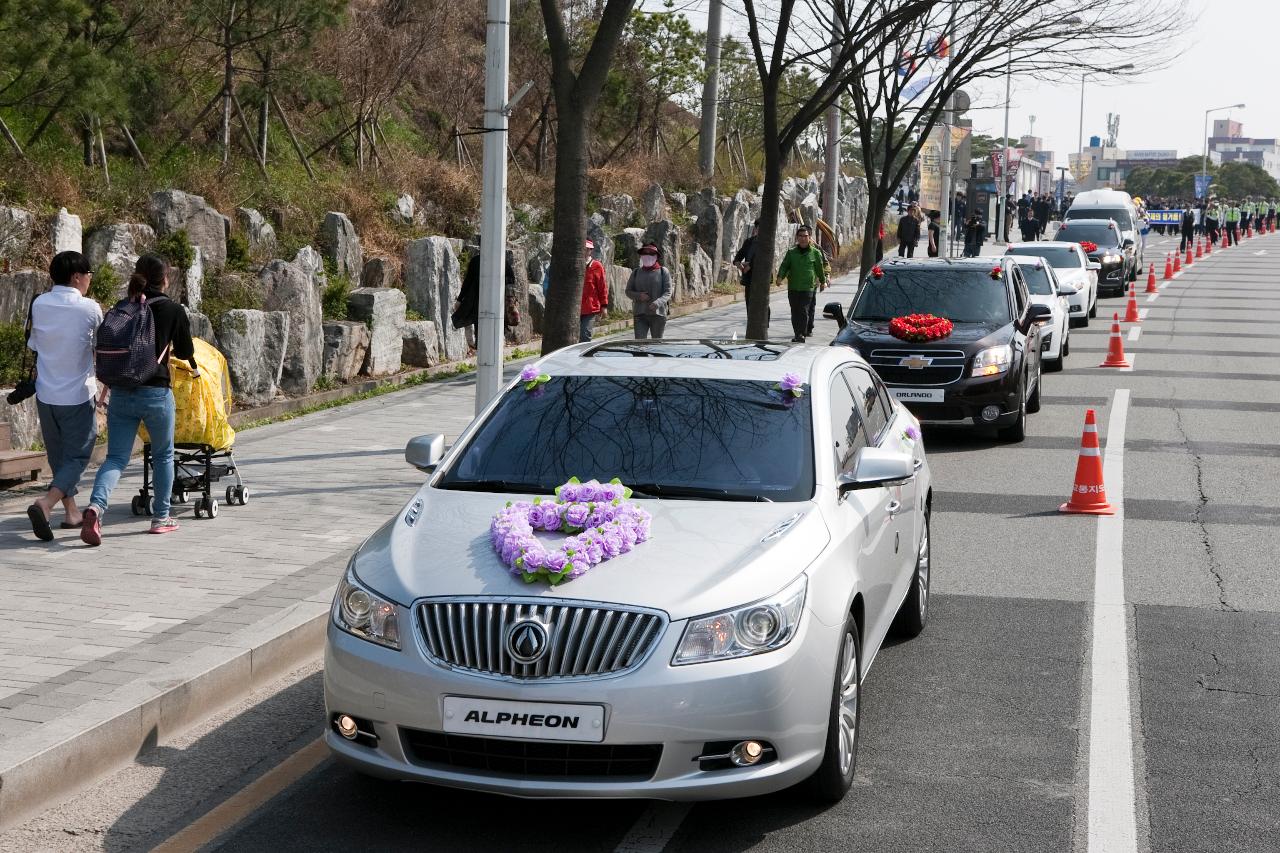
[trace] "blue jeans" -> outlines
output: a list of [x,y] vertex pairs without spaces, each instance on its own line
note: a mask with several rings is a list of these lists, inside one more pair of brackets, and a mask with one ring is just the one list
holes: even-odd
[[169,388],[143,387],[134,389],[112,388],[107,417],[107,456],[96,477],[90,503],[100,515],[104,515],[111,495],[129,461],[140,423],[145,424],[150,437],[153,474],[153,519],[160,520],[169,517],[174,470],[173,463],[174,450],[173,446],[175,413],[174,398]]
[[81,477],[90,460],[96,439],[96,430],[94,402],[90,400],[78,405],[52,405],[36,400],[41,430],[49,465],[53,475],[50,486],[69,498],[76,495]]
[[579,342],[587,342],[593,340],[593,330],[598,314],[591,315],[580,315],[580,335]]

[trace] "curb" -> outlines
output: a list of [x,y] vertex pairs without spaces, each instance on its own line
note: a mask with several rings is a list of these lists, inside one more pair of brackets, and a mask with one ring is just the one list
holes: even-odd
[[[237,635],[233,646],[208,647],[123,686],[107,698],[88,703],[73,713],[44,726],[36,740],[0,753],[0,831],[13,828],[129,765],[141,753],[195,725],[309,661],[322,651],[332,594],[332,588],[252,624]],[[347,558],[345,552],[318,562],[333,562],[334,578]]]

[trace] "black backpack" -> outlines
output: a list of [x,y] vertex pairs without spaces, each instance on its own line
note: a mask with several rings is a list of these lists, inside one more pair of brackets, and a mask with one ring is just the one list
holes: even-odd
[[143,385],[160,371],[164,355],[156,358],[156,324],[151,305],[158,300],[168,298],[160,296],[149,299],[144,295],[119,301],[107,312],[97,332],[96,357],[96,373],[98,380],[108,387],[136,388]]

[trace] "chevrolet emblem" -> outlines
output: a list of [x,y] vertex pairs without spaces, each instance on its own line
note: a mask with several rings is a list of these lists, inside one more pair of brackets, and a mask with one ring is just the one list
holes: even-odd
[[900,360],[899,366],[906,367],[912,370],[919,370],[931,366],[932,362],[932,358],[919,355],[913,355]]

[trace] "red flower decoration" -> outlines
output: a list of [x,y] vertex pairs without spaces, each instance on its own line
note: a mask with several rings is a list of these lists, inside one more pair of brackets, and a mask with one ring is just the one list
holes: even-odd
[[876,279],[880,279],[884,277],[884,272],[882,268],[878,265],[872,267],[871,272],[872,277]]
[[1095,252],[1098,248],[1097,244],[1091,241],[1082,241],[1080,244],[1081,248],[1087,253]]
[[892,336],[908,342],[923,343],[943,339],[953,332],[953,325],[950,320],[930,314],[914,314],[891,319],[888,330]]
[[995,280],[1000,280],[1003,276],[1003,268],[998,265],[992,268],[990,272],[990,277]]

